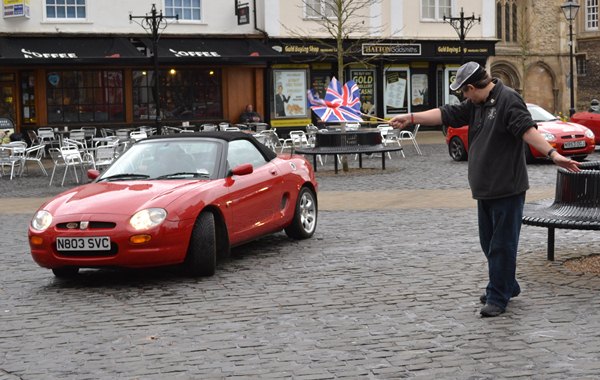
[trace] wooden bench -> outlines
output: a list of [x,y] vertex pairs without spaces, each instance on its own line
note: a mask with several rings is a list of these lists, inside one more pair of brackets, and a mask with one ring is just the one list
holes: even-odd
[[382,159],[382,170],[385,170],[385,157],[387,152],[400,151],[404,150],[399,144],[394,146],[387,146],[383,144],[383,140],[381,134],[378,130],[364,130],[362,131],[332,132],[320,132],[316,134],[315,147],[304,147],[295,149],[295,153],[313,156],[313,166],[315,171],[317,171],[317,156],[328,155],[334,155],[334,165],[335,173],[338,174],[338,164],[337,155],[356,154],[359,159],[359,167],[362,168],[362,154],[374,154],[381,153]]
[[554,251],[555,229],[600,230],[600,162],[583,162],[580,167],[583,171],[575,173],[562,168],[558,168],[554,200],[550,199],[526,204],[524,209],[523,224],[548,228],[547,260],[554,261]]

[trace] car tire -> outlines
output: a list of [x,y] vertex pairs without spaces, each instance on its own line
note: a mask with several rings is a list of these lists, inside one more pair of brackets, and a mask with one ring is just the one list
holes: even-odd
[[318,210],[317,199],[315,194],[309,187],[302,187],[298,195],[293,218],[292,223],[288,226],[285,229],[286,234],[291,238],[300,240],[312,237],[316,229]]
[[78,275],[79,271],[79,267],[68,266],[64,266],[66,267],[53,268],[52,271],[56,278],[72,278]]
[[450,141],[448,145],[449,154],[451,158],[455,161],[465,161],[467,158],[467,153],[464,145],[462,141],[459,137],[453,137]]
[[587,157],[587,155],[582,155],[584,156],[577,156],[573,157],[573,160],[580,162],[584,162]]
[[210,212],[202,212],[197,219],[194,225],[186,258],[184,265],[188,274],[195,277],[204,276],[213,276],[216,270],[216,235],[214,215]]
[[531,164],[535,162],[536,160],[535,156],[532,154],[530,146],[528,144],[524,144],[524,149],[526,161],[527,164]]

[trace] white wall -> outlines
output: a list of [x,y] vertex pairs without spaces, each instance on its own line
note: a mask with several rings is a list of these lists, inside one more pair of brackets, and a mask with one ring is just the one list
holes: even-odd
[[[156,3],[157,11],[163,10],[163,0],[87,0],[87,19],[82,21],[63,21],[57,22],[44,20],[44,0],[31,0],[30,7],[31,18],[0,18],[0,33],[56,33],[81,34],[93,33],[106,34],[143,34],[144,30],[139,24],[129,22],[129,14],[136,16],[143,16],[150,13],[152,4]],[[247,0],[250,5],[250,25],[237,25],[233,0],[202,0],[202,7],[203,22],[177,21],[173,20],[168,22],[168,26],[162,33],[167,34],[259,34],[254,27],[253,8],[254,0]],[[257,8],[261,5],[264,0],[257,0]]]

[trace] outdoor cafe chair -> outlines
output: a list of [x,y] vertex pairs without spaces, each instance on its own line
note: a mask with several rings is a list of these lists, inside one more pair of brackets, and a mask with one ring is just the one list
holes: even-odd
[[147,138],[147,133],[144,131],[132,131],[129,136],[131,140],[132,140],[136,142],[142,139]]
[[27,143],[18,141],[20,142],[12,142],[8,144],[5,144],[0,147],[0,164],[2,175],[4,175],[4,167],[9,165],[10,169],[10,181],[17,175],[21,175],[24,169],[25,159],[25,151],[27,147]]
[[81,143],[81,145],[85,148],[89,147],[88,146],[86,135],[84,130],[82,129],[74,129],[70,131],[69,136],[68,138],[64,138],[63,141],[63,145],[65,145],[67,140],[68,141],[75,141]]
[[412,142],[418,155],[422,155],[422,153],[418,144],[416,140],[417,134],[420,127],[420,124],[415,124],[414,127],[413,131],[405,130],[400,131],[399,138],[400,142],[401,141],[407,140]]
[[48,127],[40,127],[37,131],[37,135],[40,143],[46,145],[46,146],[55,147],[59,145],[59,142],[55,135],[55,134],[52,128]]
[[43,157],[45,152],[45,146],[41,144],[36,145],[26,148],[25,155],[25,169],[28,170],[27,166],[27,162],[36,162],[39,167],[44,174],[44,175],[49,176],[42,162]]
[[80,154],[79,150],[73,147],[62,147],[60,148],[50,148],[49,153],[52,159],[53,163],[53,169],[51,175],[49,186],[51,186],[53,182],[54,175],[58,168],[64,168],[64,172],[62,181],[60,186],[64,186],[65,179],[70,167],[73,169],[73,174],[77,183],[79,183],[79,179],[77,173],[77,167],[81,167],[82,163]]
[[108,144],[106,145],[101,145],[96,147],[94,152],[95,154],[94,160],[95,166],[98,170],[105,167],[110,166],[115,159],[117,150],[118,144]]

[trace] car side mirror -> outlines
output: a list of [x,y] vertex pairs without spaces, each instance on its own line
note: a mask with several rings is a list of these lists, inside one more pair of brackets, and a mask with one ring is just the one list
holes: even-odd
[[253,173],[253,168],[252,164],[246,163],[248,164],[242,164],[235,167],[231,170],[230,171],[230,176],[235,175],[241,176]]
[[94,169],[88,169],[87,174],[88,179],[93,180],[94,180],[99,177],[100,173],[98,170]]

